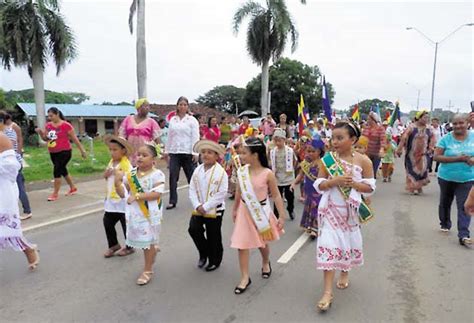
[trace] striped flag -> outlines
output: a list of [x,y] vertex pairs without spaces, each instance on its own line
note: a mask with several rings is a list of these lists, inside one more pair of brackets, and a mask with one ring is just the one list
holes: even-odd
[[360,122],[360,118],[359,107],[357,103],[354,107],[354,109],[351,116],[352,120],[359,122]]
[[325,78],[323,75],[323,79],[322,98],[322,102],[324,113],[329,122],[332,122],[332,112],[330,102],[329,93],[326,85]]
[[304,101],[302,93],[300,96],[300,102],[298,105],[298,132],[300,137],[302,136],[305,129],[306,128],[309,116],[309,113],[307,114],[306,115],[307,109],[304,104]]

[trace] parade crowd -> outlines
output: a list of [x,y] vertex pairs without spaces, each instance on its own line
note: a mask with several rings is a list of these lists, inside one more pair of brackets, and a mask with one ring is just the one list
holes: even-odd
[[[269,279],[272,274],[270,246],[284,234],[285,222],[295,220],[295,194],[304,205],[299,225],[316,243],[316,268],[323,271],[324,287],[316,307],[321,311],[328,310],[333,300],[333,285],[340,289],[349,288],[349,270],[364,264],[363,241],[361,226],[382,211],[373,209],[371,200],[377,185],[391,185],[395,158],[404,156],[406,192],[422,197],[424,188],[434,177],[429,174],[436,173],[440,189],[439,210],[440,232],[449,232],[451,228],[451,205],[456,197],[458,238],[461,246],[471,248],[469,226],[474,210],[474,114],[456,114],[450,124],[442,125],[425,110],[419,111],[408,124],[384,122],[377,113],[371,111],[366,120],[358,122],[345,118],[330,120],[315,115],[303,128],[282,113],[276,122],[270,113],[255,126],[247,116],[218,118],[192,115],[187,98],[179,97],[173,114],[157,122],[149,116],[149,102],[145,99],[136,100],[136,114],[128,116],[121,124],[118,134],[103,136],[111,158],[103,174],[107,194],[105,198],[103,223],[108,246],[104,258],[129,255],[140,249],[144,251],[144,266],[136,281],[137,285],[146,285],[153,279],[155,258],[160,250],[160,231],[165,212],[178,207],[177,184],[182,167],[189,186],[188,198],[192,206],[188,231],[197,249],[197,267],[211,272],[219,268],[223,257],[223,241],[230,241],[230,248],[237,249],[241,276],[233,291],[237,295],[245,292],[252,282],[249,272],[250,250],[258,248],[261,254],[261,279]],[[7,112],[0,112],[0,249],[9,248],[24,252],[31,270],[37,269],[40,260],[37,246],[24,237],[20,224],[32,215],[22,173],[22,134]],[[77,194],[77,188],[67,169],[73,142],[86,159],[86,154],[72,127],[57,108],[49,108],[46,128],[36,130],[45,142],[53,165],[54,188],[47,201],[53,202],[58,199],[63,177],[69,186],[66,196]],[[231,238],[222,239],[221,228],[228,200],[233,200],[230,219],[234,222]],[[159,158],[166,160],[170,177],[155,166]],[[125,245],[120,245],[115,227],[120,222],[125,238]],[[165,181],[169,181],[170,195],[165,207],[164,200]],[[24,209],[20,215],[19,201]]]

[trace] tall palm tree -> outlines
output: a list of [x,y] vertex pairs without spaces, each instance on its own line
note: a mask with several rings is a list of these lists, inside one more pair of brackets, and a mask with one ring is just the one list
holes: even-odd
[[147,93],[147,76],[146,53],[145,30],[145,0],[133,0],[130,8],[129,17],[129,26],[131,34],[133,34],[133,19],[136,12],[137,18],[137,28],[136,51],[137,77],[138,94],[138,98],[145,98]]
[[[262,65],[261,90],[261,100],[260,100],[262,116],[266,114],[269,108],[268,103],[269,69],[270,59],[277,60],[282,54],[285,48],[289,35],[291,38],[291,49],[293,53],[297,49],[298,33],[284,0],[266,0],[266,7],[253,0],[249,0],[239,8],[235,14],[233,20],[233,30],[237,34],[242,23],[245,18],[249,17],[250,20],[247,31],[247,49],[252,60],[258,65]],[[301,4],[306,4],[306,0],[300,0]]]
[[52,58],[55,64],[57,76],[76,56],[76,43],[71,29],[66,24],[64,18],[61,14],[58,0],[0,0],[0,56],[3,67],[9,70],[13,67],[26,67],[33,82],[38,127],[44,128],[45,118],[44,72],[48,59]]

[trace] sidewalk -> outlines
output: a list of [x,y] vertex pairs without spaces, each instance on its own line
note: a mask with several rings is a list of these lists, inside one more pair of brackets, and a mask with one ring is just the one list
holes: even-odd
[[[47,197],[52,193],[52,182],[49,187],[44,189],[34,190],[27,192],[32,209],[33,217],[22,222],[23,231],[29,231],[43,226],[60,222],[95,213],[103,213],[103,208],[104,198],[106,194],[106,183],[104,179],[97,179],[100,175],[94,179],[86,181],[77,181],[76,185],[78,189],[78,193],[72,196],[66,197],[65,194],[69,188],[64,181],[61,188],[58,201],[48,202]],[[186,176],[181,172],[178,183],[178,188],[187,185]],[[167,192],[169,188],[168,180],[169,176],[168,168],[162,172],[164,172],[167,180],[165,186]],[[167,204],[168,200],[166,197],[163,203]],[[22,212],[21,205],[20,206],[20,212]]]

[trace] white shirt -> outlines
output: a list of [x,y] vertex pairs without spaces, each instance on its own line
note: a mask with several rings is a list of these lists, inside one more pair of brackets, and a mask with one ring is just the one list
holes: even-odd
[[[205,211],[208,212],[216,208],[217,211],[225,209],[225,200],[228,188],[228,177],[222,166],[218,163],[217,163],[206,171],[203,163],[194,170],[190,183],[189,192],[189,197],[195,211],[200,205],[202,205]],[[212,176],[212,183],[211,180],[211,174]]]
[[169,154],[193,154],[198,155],[195,153],[193,153],[193,147],[196,142],[199,141],[199,124],[197,120],[192,116],[186,114],[182,119],[177,115],[172,117],[169,123],[168,130],[168,139],[165,146],[165,152]]
[[443,135],[443,132],[441,126],[436,127],[438,128],[432,127],[432,129],[433,133],[436,139],[437,144],[441,139]]
[[[114,188],[115,176],[113,172],[106,180],[107,184],[107,195],[104,202],[104,211],[106,212],[117,213],[125,213],[126,203],[126,199],[124,198],[119,199],[121,200],[113,200],[110,196],[111,193]],[[115,170],[119,165],[119,164],[116,165],[112,167]],[[125,171],[131,171],[131,169],[129,169]]]

